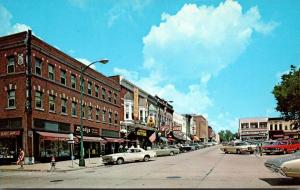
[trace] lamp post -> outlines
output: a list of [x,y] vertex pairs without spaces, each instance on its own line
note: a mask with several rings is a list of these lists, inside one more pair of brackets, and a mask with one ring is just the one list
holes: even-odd
[[82,104],[83,100],[83,94],[84,90],[83,83],[84,85],[83,79],[83,75],[84,71],[92,65],[98,62],[104,64],[108,63],[110,61],[107,59],[101,59],[103,60],[98,60],[91,63],[83,68],[84,67],[81,67],[80,72],[80,138],[80,153],[79,166],[85,166],[84,154],[83,145],[83,116],[82,112],[83,106]]

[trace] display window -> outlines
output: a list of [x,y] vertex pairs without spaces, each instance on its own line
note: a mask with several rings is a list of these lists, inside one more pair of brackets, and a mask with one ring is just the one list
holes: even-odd
[[16,138],[2,138],[0,141],[0,159],[8,159],[6,158],[12,159],[16,159],[17,157],[17,142]]
[[49,157],[53,156],[58,157],[67,157],[71,155],[70,147],[68,143],[64,140],[59,138],[53,138],[50,140],[46,138],[41,138],[40,143],[40,157]]

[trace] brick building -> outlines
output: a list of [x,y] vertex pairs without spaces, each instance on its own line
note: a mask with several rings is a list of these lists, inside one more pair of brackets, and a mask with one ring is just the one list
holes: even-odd
[[[63,159],[70,159],[70,146],[67,142],[71,133],[75,138],[75,142],[79,142],[80,136],[80,68],[86,65],[69,56],[34,36],[29,31],[2,37],[0,39],[0,93],[1,97],[0,104],[0,162],[5,163],[14,162],[17,158],[18,148],[23,148],[25,152],[25,163],[32,163],[35,161],[49,161],[52,155],[56,156],[58,160]],[[120,128],[119,122],[120,104],[120,84],[90,68],[86,69],[83,77],[84,87],[83,108],[83,124],[85,157],[90,156],[99,156],[104,150],[109,154],[117,143],[122,141],[119,134]],[[74,148],[74,155],[79,157],[79,144],[75,143]]]
[[193,115],[194,121],[195,119],[196,127],[196,137],[195,137],[197,141],[197,137],[203,142],[207,142],[208,138],[208,122],[204,116],[200,115]]

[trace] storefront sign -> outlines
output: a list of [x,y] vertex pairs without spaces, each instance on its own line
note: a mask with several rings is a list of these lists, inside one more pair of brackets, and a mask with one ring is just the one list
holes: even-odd
[[[98,128],[87,127],[83,126],[83,134],[86,135],[95,135],[99,136],[100,132],[100,129]],[[74,132],[77,134],[80,134],[80,126],[75,126]]]
[[102,129],[102,133],[101,136],[108,137],[120,138],[119,137],[119,132],[118,131],[114,131],[110,130]]
[[137,132],[137,135],[142,136],[147,136],[146,130],[139,129]]
[[20,135],[20,131],[0,131],[0,137],[9,137],[16,136]]

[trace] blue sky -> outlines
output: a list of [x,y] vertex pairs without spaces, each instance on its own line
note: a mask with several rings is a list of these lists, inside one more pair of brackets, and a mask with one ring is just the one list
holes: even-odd
[[28,0],[0,0],[0,36],[25,30],[31,28],[35,35],[73,57],[86,63],[102,58],[107,58],[111,61],[106,65],[96,65],[95,69],[107,75],[121,74],[153,95],[157,94],[167,100],[174,100],[173,105],[177,113],[194,113],[201,114],[207,117],[210,125],[216,130],[229,129],[236,132],[238,127],[238,119],[245,117],[276,116],[280,115],[275,110],[276,102],[271,92],[273,88],[280,80],[280,75],[288,71],[291,64],[300,66],[300,14],[300,1],[296,0],[242,0],[238,1],[200,0],[189,1],[145,0],[55,0],[48,1]]

